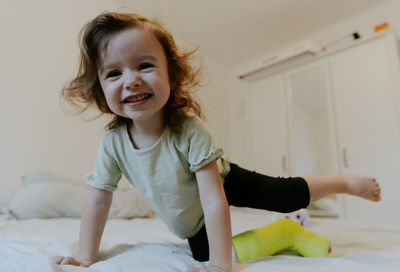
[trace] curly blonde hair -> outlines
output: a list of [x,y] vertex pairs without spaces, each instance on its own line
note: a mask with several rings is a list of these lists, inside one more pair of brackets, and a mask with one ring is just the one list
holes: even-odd
[[173,130],[179,131],[182,118],[186,113],[190,112],[202,118],[201,107],[192,94],[193,88],[200,85],[200,79],[201,67],[195,70],[190,63],[190,59],[195,51],[183,52],[176,44],[170,32],[160,23],[156,21],[140,15],[132,13],[124,13],[106,12],[99,15],[84,26],[80,33],[80,62],[77,76],[64,87],[61,94],[68,102],[80,109],[78,113],[82,113],[92,106],[96,106],[101,114],[109,114],[113,115],[112,120],[107,124],[106,129],[109,130],[125,124],[129,124],[130,119],[114,114],[107,104],[98,76],[98,69],[101,64],[101,53],[108,45],[111,35],[128,28],[132,28],[136,27],[148,30],[155,36],[162,46],[168,63],[168,72],[170,81],[174,87],[170,92],[170,96],[165,108],[168,115],[167,122]]

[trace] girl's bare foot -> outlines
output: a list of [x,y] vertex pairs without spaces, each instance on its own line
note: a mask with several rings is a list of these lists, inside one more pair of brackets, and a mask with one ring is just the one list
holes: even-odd
[[357,196],[373,201],[380,201],[381,197],[381,189],[379,184],[376,180],[375,178],[367,177],[369,176],[351,175],[345,175],[343,176],[347,184],[347,193],[353,195]]

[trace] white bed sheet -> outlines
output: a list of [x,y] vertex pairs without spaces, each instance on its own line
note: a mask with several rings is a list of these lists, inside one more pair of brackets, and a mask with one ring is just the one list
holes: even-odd
[[[134,219],[130,220],[116,219],[109,220],[106,227],[101,246],[100,261],[88,268],[69,266],[58,266],[52,264],[51,257],[57,255],[70,255],[75,253],[77,249],[79,226],[79,219],[35,219],[22,221],[14,220],[0,221],[0,272],[30,272],[97,271],[101,272],[119,271],[123,272],[140,271],[186,271],[189,267],[205,265],[195,261],[191,256],[187,242],[176,237],[168,231],[166,227],[158,217],[147,219]],[[243,264],[234,264],[234,271],[260,271],[311,272],[315,271],[388,272],[400,272],[400,226],[387,225],[377,222],[367,224],[348,220],[330,219],[311,219],[310,224],[310,229],[332,240],[332,252],[328,258],[302,258],[292,253],[288,253],[267,257]],[[262,226],[272,222],[271,214],[267,212],[245,209],[232,209],[233,234],[253,228]]]

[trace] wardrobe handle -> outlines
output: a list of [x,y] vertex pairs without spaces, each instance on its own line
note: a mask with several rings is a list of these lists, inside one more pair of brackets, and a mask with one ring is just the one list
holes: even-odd
[[286,155],[283,155],[282,158],[282,166],[283,172],[285,172],[286,174],[287,170],[287,159]]
[[342,151],[343,166],[346,168],[348,168],[347,152],[345,148],[342,150]]

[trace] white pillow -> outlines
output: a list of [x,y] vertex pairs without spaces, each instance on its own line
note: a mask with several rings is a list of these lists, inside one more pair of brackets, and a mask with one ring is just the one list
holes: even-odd
[[334,217],[338,218],[340,215],[340,205],[339,201],[336,196],[329,196],[318,200],[310,204],[307,208],[308,211],[311,217]]
[[54,182],[72,184],[70,183],[81,185],[85,185],[83,181],[79,180],[75,180],[70,178],[66,178],[62,176],[52,172],[48,171],[32,171],[26,175],[21,178],[21,180],[22,186],[29,185],[36,183],[49,182]]
[[[36,172],[25,176],[22,180],[22,187],[12,199],[10,207],[10,211],[19,219],[41,218],[80,217],[84,206],[86,203],[91,187],[82,182],[72,181],[53,174],[40,172]],[[135,188],[133,186],[129,188],[119,188],[114,192],[112,204],[109,214],[109,218],[123,218],[146,217],[153,215],[153,212]]]

